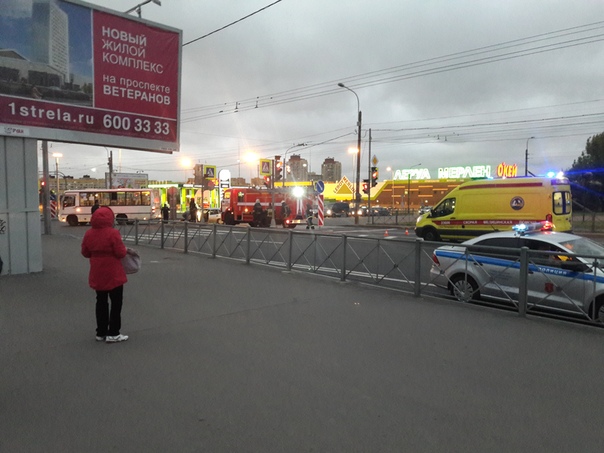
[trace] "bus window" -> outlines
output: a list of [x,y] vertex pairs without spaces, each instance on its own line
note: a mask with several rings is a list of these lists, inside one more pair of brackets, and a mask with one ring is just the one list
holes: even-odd
[[63,208],[76,206],[75,205],[75,196],[71,195],[69,195],[63,197],[63,205],[62,203]]

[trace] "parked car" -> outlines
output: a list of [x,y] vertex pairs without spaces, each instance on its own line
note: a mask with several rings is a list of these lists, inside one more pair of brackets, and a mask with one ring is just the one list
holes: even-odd
[[384,207],[374,207],[376,208],[371,208],[372,212],[372,215],[377,216],[387,216],[391,215],[389,209]]
[[221,213],[220,209],[216,208],[212,208],[208,209],[204,209],[203,216],[204,214],[204,221],[207,223],[221,223]]
[[350,211],[350,207],[349,203],[345,202],[335,202],[326,209],[325,213],[327,217],[348,217]]
[[465,301],[487,298],[508,301],[518,301],[520,281],[520,247],[529,248],[529,257],[527,287],[527,306],[575,314],[582,313],[592,319],[604,322],[604,271],[602,267],[603,260],[594,264],[594,258],[585,258],[580,255],[604,257],[604,247],[586,238],[569,233],[561,233],[540,230],[535,226],[527,227],[522,225],[515,231],[506,231],[486,234],[469,240],[459,245],[450,245],[437,248],[433,254],[433,264],[430,272],[432,283],[448,289],[458,300]]

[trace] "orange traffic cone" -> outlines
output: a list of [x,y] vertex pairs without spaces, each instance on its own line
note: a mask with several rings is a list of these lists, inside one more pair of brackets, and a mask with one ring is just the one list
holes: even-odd
[[409,235],[408,227],[407,229],[406,227],[405,234],[405,235]]
[[384,237],[388,237],[389,235],[388,230],[385,230],[384,235]]

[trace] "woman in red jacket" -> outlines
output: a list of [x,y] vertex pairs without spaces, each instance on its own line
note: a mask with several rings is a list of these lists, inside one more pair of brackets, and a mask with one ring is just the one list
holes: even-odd
[[[81,247],[81,252],[83,256],[90,259],[89,285],[96,291],[96,319],[97,323],[96,340],[111,343],[128,340],[128,336],[120,334],[121,322],[121,313],[123,298],[123,286],[127,279],[121,260],[128,252],[118,230],[114,228],[114,213],[109,207],[101,206],[94,213],[91,218],[91,228],[85,233]],[[111,301],[111,311],[108,302],[109,297]]]

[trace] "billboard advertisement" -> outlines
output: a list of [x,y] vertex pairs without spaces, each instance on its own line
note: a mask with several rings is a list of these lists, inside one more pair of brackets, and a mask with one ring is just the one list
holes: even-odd
[[0,135],[165,152],[179,151],[179,124],[181,31],[74,0],[3,0],[0,12]]
[[106,187],[111,189],[118,188],[135,188],[135,189],[148,187],[148,175],[141,173],[105,173]]

